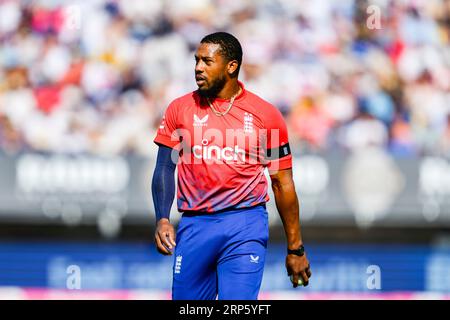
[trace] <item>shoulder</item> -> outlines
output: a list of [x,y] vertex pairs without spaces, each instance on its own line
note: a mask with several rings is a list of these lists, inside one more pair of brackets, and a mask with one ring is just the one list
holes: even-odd
[[270,122],[283,120],[283,117],[279,109],[271,103],[265,100],[259,96],[247,90],[247,95],[248,103],[253,106],[256,114],[265,122]]
[[200,99],[198,94],[197,91],[192,91],[173,100],[172,103],[180,105],[180,104],[193,103],[198,103],[199,99]]
[[197,92],[193,91],[186,94],[182,96],[176,98],[169,103],[168,110],[174,111],[178,112],[180,109],[184,109],[188,106],[194,105],[199,103],[199,97]]

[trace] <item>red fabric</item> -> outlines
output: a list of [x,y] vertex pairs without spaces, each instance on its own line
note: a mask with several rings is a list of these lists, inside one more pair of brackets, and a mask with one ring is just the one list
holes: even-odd
[[[180,211],[190,210],[212,212],[232,207],[248,207],[268,201],[267,182],[264,173],[265,166],[272,172],[293,167],[291,154],[269,162],[261,156],[265,146],[270,149],[288,145],[288,135],[283,117],[277,108],[245,89],[236,99],[228,114],[222,117],[215,115],[204,98],[200,97],[196,91],[175,100],[168,106],[154,142],[183,151],[178,166],[178,206]],[[219,111],[226,110],[230,101],[216,99],[212,102]]]
[[60,91],[59,87],[55,86],[45,86],[47,87],[34,88],[34,92],[38,107],[40,110],[46,113],[51,113],[60,102]]
[[32,26],[34,31],[41,32],[47,32],[52,30],[58,33],[61,29],[64,23],[64,14],[61,8],[50,10],[43,8],[37,8],[33,11],[32,22]]
[[398,61],[404,50],[405,46],[403,42],[399,39],[397,39],[388,50],[390,58],[391,58],[392,62],[396,65]]

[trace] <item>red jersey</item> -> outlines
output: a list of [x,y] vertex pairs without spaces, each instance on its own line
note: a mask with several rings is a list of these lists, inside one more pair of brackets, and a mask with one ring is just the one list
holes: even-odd
[[[178,171],[178,179],[177,202],[179,211],[193,211],[209,213],[225,209],[234,209],[254,206],[268,201],[268,183],[263,171],[267,167],[270,172],[292,168],[292,158],[289,147],[287,129],[282,115],[277,108],[244,88],[243,84],[239,82],[242,88],[241,94],[237,96],[229,112],[222,117],[215,114],[204,97],[195,91],[176,99],[168,106],[154,142],[173,148],[180,155],[177,167]],[[210,100],[216,110],[224,111],[228,108],[230,101],[218,98]]]

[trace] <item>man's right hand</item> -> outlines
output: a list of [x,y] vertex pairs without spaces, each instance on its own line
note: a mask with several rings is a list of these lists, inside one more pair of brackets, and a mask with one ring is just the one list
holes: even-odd
[[172,255],[174,248],[176,245],[175,240],[176,236],[174,226],[165,218],[161,218],[157,223],[155,234],[155,241],[157,245],[157,249],[161,254],[166,255]]

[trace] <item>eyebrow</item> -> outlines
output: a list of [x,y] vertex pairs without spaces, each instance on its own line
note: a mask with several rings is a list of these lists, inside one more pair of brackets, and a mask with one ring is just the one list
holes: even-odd
[[201,58],[196,54],[194,54],[195,59],[211,60],[214,60],[213,57],[205,56],[201,57]]

